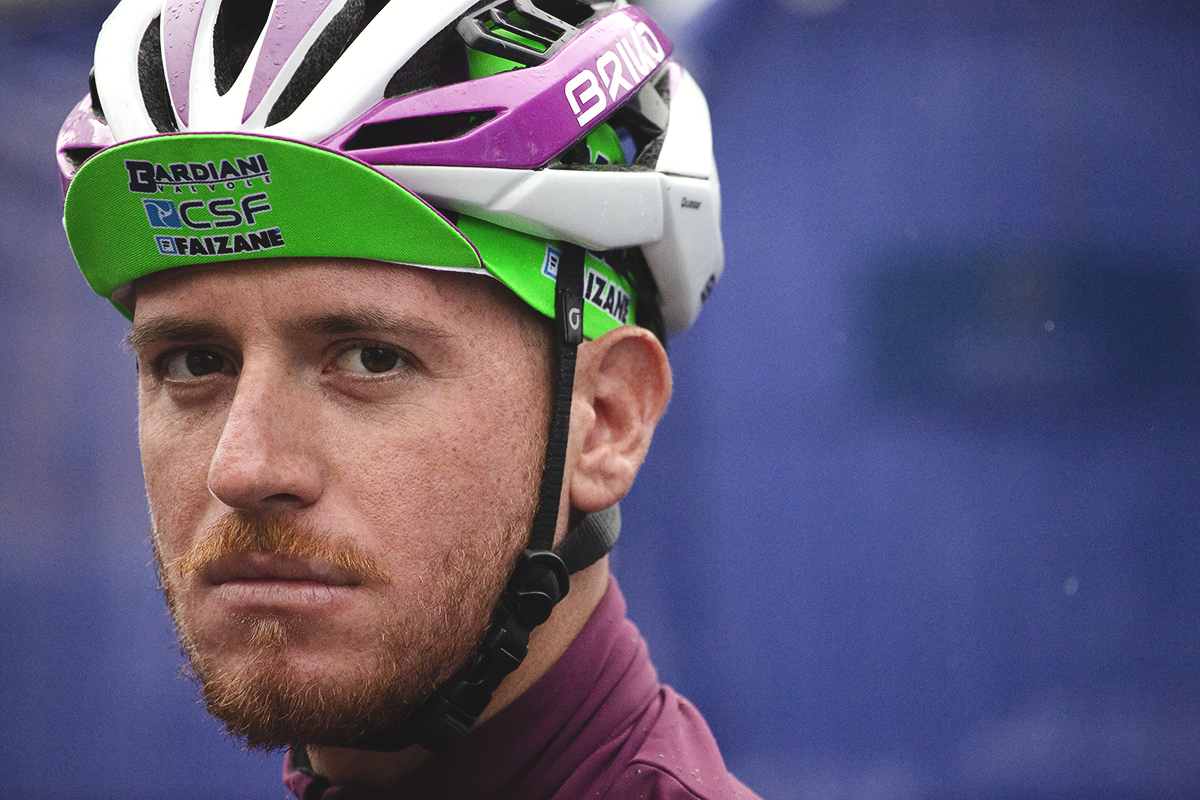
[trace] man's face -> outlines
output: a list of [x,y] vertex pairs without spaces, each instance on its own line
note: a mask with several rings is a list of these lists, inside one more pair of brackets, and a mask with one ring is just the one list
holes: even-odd
[[252,745],[344,744],[396,718],[460,665],[477,645],[516,554],[523,548],[535,507],[548,416],[550,371],[544,336],[515,298],[489,279],[363,262],[275,261],[182,270],[139,281],[132,341],[139,367],[140,439],[158,564],[172,614],[212,712]]

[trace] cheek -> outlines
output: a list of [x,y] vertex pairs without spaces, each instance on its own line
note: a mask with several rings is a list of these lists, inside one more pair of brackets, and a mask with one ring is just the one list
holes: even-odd
[[350,480],[357,510],[385,538],[388,548],[405,554],[405,559],[423,561],[442,558],[448,548],[461,546],[461,537],[502,533],[516,522],[524,523],[536,504],[545,434],[540,429],[546,424],[540,413],[522,413],[506,387],[496,387],[483,398],[470,391],[455,407],[472,409],[469,415],[427,413],[418,421],[375,432],[369,447],[359,451],[357,459],[348,452],[339,473]]
[[212,501],[207,486],[208,470],[216,440],[207,427],[166,414],[143,398],[139,409],[139,441],[150,512],[156,539],[164,557],[170,558],[183,552],[192,535],[204,524],[204,516]]

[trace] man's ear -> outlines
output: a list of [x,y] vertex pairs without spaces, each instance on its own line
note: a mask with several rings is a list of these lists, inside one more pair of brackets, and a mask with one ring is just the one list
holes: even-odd
[[599,511],[619,501],[629,489],[648,450],[655,427],[666,407],[671,391],[670,367],[664,348],[650,331],[636,326],[623,326],[579,346],[572,406],[570,437],[575,458],[568,488],[571,506],[585,513]]

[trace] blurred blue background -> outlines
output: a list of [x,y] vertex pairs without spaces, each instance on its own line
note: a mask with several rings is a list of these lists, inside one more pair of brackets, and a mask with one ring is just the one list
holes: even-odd
[[[1200,3],[1117,0],[717,0],[692,17],[685,3],[660,0],[655,8],[708,94],[723,185],[727,270],[696,327],[671,345],[677,390],[637,487],[623,505],[626,527],[613,564],[661,674],[703,710],[734,772],[766,798],[1200,798],[1200,244]],[[5,796],[37,798],[281,798],[280,758],[245,754],[218,733],[185,677],[151,567],[135,426],[134,364],[119,346],[126,324],[80,280],[62,235],[52,144],[60,122],[86,91],[92,43],[111,2],[0,2],[0,748]]]

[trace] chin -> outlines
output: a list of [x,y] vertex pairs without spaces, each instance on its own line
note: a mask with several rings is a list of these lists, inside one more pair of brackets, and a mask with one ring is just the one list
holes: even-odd
[[271,750],[302,744],[348,747],[353,743],[398,723],[471,655],[479,638],[459,639],[429,636],[422,641],[398,641],[396,630],[376,630],[373,640],[377,645],[370,653],[336,646],[336,637],[312,637],[312,631],[273,616],[260,615],[239,620],[235,637],[226,629],[217,641],[237,641],[237,646],[210,650],[204,646],[204,638],[181,637],[208,712],[223,723],[228,733],[251,749]]

